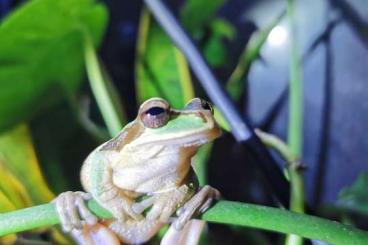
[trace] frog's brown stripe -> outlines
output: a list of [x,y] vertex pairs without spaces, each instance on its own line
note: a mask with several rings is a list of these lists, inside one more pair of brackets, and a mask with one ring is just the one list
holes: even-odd
[[104,151],[110,150],[119,151],[127,144],[128,144],[140,136],[143,132],[142,128],[138,122],[137,124],[137,118],[136,120],[132,122],[125,126],[125,128],[115,137],[105,143],[101,150]]

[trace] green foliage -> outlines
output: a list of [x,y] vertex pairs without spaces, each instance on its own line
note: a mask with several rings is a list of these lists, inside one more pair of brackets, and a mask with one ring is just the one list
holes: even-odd
[[[48,202],[54,197],[43,178],[34,150],[29,132],[26,125],[20,125],[0,135],[0,153],[2,165],[5,169],[1,173],[8,171],[12,174],[8,179],[15,178],[21,182],[27,190],[32,201],[32,203],[37,204]],[[20,183],[12,184],[12,180],[11,182],[6,182],[8,187],[15,187],[11,190],[15,193],[18,194],[23,202],[22,208],[31,204],[28,197]],[[17,205],[19,208],[19,202],[15,202]],[[10,199],[14,201],[14,198]]]
[[189,99],[193,97],[193,90],[190,78],[188,67],[184,58],[180,52],[175,47],[167,36],[157,24],[149,19],[151,18],[146,10],[144,10],[141,17],[136,62],[136,80],[137,98],[140,103],[149,98],[154,97],[161,97],[169,101],[174,108],[182,108]]
[[359,174],[359,175],[355,182],[350,186],[344,188],[340,191],[338,201],[338,205],[353,211],[361,213],[365,215],[368,215],[368,197],[367,193],[368,187],[368,173],[367,171]]
[[213,18],[215,13],[225,2],[225,0],[207,0],[203,1],[193,0],[187,0],[182,8],[180,18],[181,16],[181,21],[183,25],[188,31],[192,35],[196,38],[200,37],[203,32],[203,29],[208,22]]
[[211,34],[203,48],[203,54],[211,66],[215,67],[219,67],[225,65],[228,60],[227,48],[224,42],[225,39],[229,40],[233,40],[235,37],[235,30],[231,24],[225,20],[221,19],[214,19],[211,23],[210,27],[211,29]]
[[82,33],[89,33],[95,44],[99,43],[107,21],[107,13],[104,7],[92,0],[36,0],[28,2],[20,7],[1,22],[0,29],[0,82],[1,86],[0,93],[0,131],[21,121],[28,120],[40,110],[49,106],[63,96],[70,96],[79,86],[83,72],[83,64]]

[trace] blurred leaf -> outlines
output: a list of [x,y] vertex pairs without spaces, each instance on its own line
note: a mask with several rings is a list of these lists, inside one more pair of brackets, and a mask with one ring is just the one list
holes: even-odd
[[15,244],[16,240],[17,240],[17,236],[15,234],[11,234],[9,235],[5,235],[7,236],[0,237],[0,244],[4,245],[8,245]]
[[0,191],[0,212],[6,212],[11,211],[16,209],[15,205],[13,204],[5,194],[4,192]]
[[234,39],[236,35],[236,31],[234,27],[233,27],[231,23],[223,19],[219,18],[212,20],[211,24],[211,29],[213,33],[220,35],[230,40]]
[[22,124],[15,127],[5,133],[0,135],[0,154],[4,161],[4,165],[19,181],[20,179],[28,192],[34,204],[38,204],[48,202],[54,197],[53,193],[49,189],[41,173],[36,155],[35,154],[28,128],[26,125]]
[[202,1],[194,0],[187,0],[182,8],[180,16],[181,21],[183,25],[190,34],[196,36],[200,33],[206,23],[213,17],[215,13],[225,2],[225,0],[200,0]]
[[214,111],[214,116],[216,121],[220,127],[224,130],[228,132],[232,131],[231,130],[229,125],[223,116],[215,106]]
[[[0,184],[0,188],[1,192],[5,195],[14,206],[17,209],[27,207],[32,205],[31,199],[28,194],[24,186],[6,167],[6,161],[0,154],[0,177],[1,181]],[[0,211],[5,211],[7,210],[2,210],[0,207]]]
[[338,205],[343,207],[363,214],[368,215],[368,197],[367,193],[368,185],[368,171],[360,173],[356,181],[350,186],[344,188],[340,191],[338,199]]
[[82,32],[90,34],[95,44],[99,43],[107,21],[107,15],[105,7],[93,0],[35,0],[28,1],[5,18],[0,25],[0,82],[1,86],[0,95],[0,131],[18,122],[27,120],[41,109],[49,106],[63,96],[68,96],[76,91],[80,83],[83,72],[83,65]]
[[245,48],[240,56],[238,63],[230,77],[227,83],[226,88],[230,95],[234,100],[238,100],[240,97],[243,90],[243,78],[247,75],[251,65],[253,61],[259,57],[261,49],[266,41],[269,34],[276,25],[281,21],[285,14],[284,10],[280,15],[279,15],[267,26],[263,28],[258,30],[257,32],[252,35]]
[[203,49],[203,54],[209,64],[213,67],[219,67],[226,63],[227,53],[225,45],[223,43],[222,37],[214,34],[210,36]]
[[216,19],[211,22],[211,31],[210,36],[205,44],[203,48],[203,52],[206,59],[210,65],[214,67],[218,67],[226,64],[228,55],[227,48],[224,43],[225,39],[232,40],[235,36],[235,30],[232,25],[228,22],[224,20],[220,19]]
[[169,101],[172,107],[177,108],[182,108],[188,100],[194,97],[189,70],[184,56],[175,47],[167,36],[155,22],[151,22],[150,17],[147,11],[143,10],[140,22],[137,50],[136,65],[136,78],[137,98],[140,103],[152,97],[161,97]]

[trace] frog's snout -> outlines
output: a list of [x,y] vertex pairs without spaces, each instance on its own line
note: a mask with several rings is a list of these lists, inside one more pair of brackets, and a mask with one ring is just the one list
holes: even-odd
[[188,102],[185,107],[184,110],[209,110],[213,115],[213,107],[211,103],[205,100],[198,98],[194,98]]

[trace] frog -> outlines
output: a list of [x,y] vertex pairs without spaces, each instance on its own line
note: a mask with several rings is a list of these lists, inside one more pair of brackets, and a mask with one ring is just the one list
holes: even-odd
[[[80,191],[74,192],[70,191],[60,194],[54,201],[61,225],[65,232],[81,232],[87,227],[95,227],[116,242],[111,232],[124,244],[141,244],[152,238],[163,225],[170,223],[170,228],[180,232],[193,218],[207,210],[215,200],[220,199],[220,191],[208,185],[199,188],[198,180],[193,170],[192,159],[200,146],[217,138],[221,135],[221,130],[214,118],[214,111],[212,105],[208,102],[199,98],[193,98],[181,109],[173,109],[167,101],[161,98],[156,97],[147,100],[141,104],[135,119],[124,127],[115,137],[99,146],[87,157],[82,166],[80,176],[84,192]],[[98,204],[110,212],[113,218],[106,220],[100,220],[87,209],[85,201],[94,198]],[[91,244],[86,241],[79,244]]]

